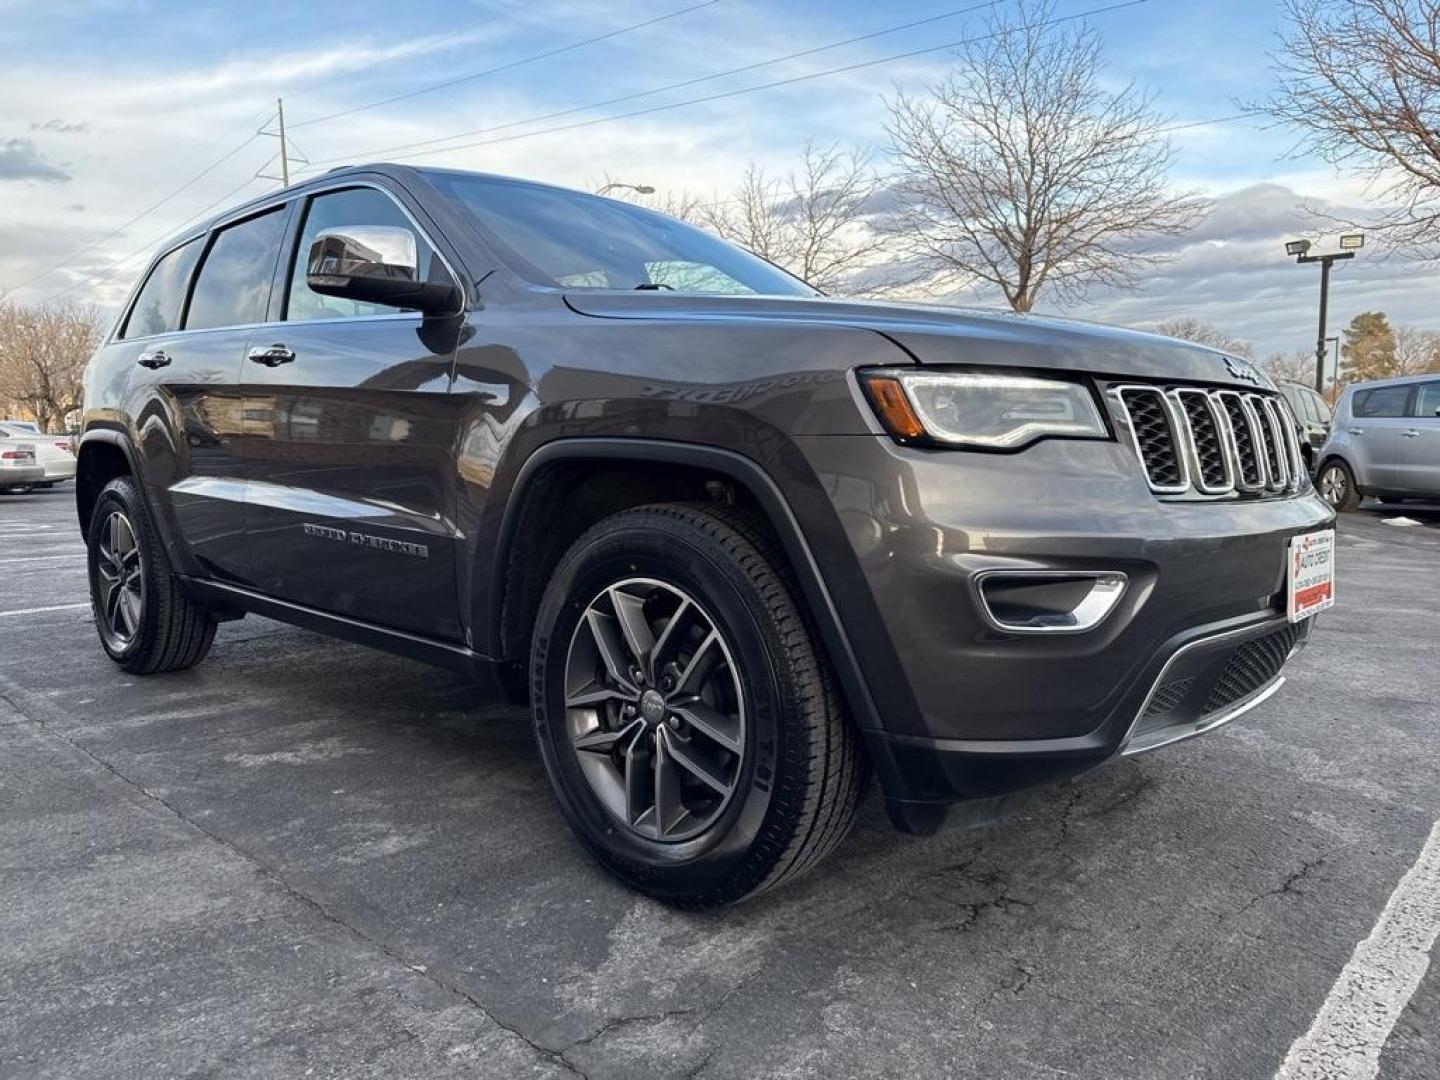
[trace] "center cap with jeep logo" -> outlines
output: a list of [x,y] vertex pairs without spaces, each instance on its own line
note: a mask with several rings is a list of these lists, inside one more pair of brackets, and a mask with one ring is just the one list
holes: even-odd
[[641,714],[646,723],[653,727],[660,725],[665,720],[666,710],[665,698],[657,691],[652,689],[647,691],[641,696],[639,704]]

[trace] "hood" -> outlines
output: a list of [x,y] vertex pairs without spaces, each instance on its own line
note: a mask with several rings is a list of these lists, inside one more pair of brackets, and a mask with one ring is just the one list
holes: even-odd
[[1009,366],[1077,371],[1102,377],[1162,379],[1272,388],[1271,382],[1248,362],[1197,344],[1148,333],[1073,320],[998,311],[919,304],[813,298],[674,295],[647,291],[636,294],[587,291],[566,293],[566,303],[578,313],[592,317],[643,320],[843,325],[878,332],[895,342],[920,364]]

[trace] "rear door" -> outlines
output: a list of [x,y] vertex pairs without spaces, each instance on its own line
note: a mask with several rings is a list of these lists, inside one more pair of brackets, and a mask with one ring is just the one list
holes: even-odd
[[305,274],[309,244],[321,229],[377,225],[405,227],[415,233],[424,276],[435,250],[395,194],[377,186],[352,185],[310,195],[298,209],[282,270],[278,318],[253,340],[244,368],[246,403],[247,524],[252,562],[258,587],[267,594],[302,605],[434,638],[461,640],[456,597],[456,414],[449,392],[454,358],[454,328],[441,334],[417,312],[323,296],[308,289]]
[[1440,498],[1440,378],[1416,383],[1410,402],[1410,425],[1402,430],[1403,443],[1397,486],[1402,491]]
[[1357,468],[1357,483],[1367,490],[1390,491],[1399,485],[1400,467],[1408,440],[1402,433],[1412,424],[1407,411],[1412,387],[1408,384],[1390,384],[1356,391],[1352,407],[1352,419],[1348,430]]
[[120,353],[120,363],[106,368],[126,372],[124,413],[130,424],[152,510],[162,517],[175,565],[224,580],[243,581],[246,573],[243,533],[243,481],[235,447],[241,412],[240,368],[246,331],[188,333],[181,329],[195,271],[211,239],[201,235],[171,250],[156,261],[109,349]]

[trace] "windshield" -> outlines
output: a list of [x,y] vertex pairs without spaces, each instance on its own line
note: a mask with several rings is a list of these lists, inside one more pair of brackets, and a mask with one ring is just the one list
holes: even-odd
[[500,179],[449,173],[431,173],[428,179],[476,217],[514,270],[538,284],[568,289],[644,290],[729,295],[814,296],[818,293],[796,278],[752,254],[673,218],[598,196]]

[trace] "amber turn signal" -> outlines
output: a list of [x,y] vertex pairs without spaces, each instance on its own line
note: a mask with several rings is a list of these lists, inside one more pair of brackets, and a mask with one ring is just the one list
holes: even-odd
[[910,439],[921,437],[925,432],[914,412],[905,391],[897,379],[885,376],[868,376],[862,380],[875,411],[892,435],[899,438]]

